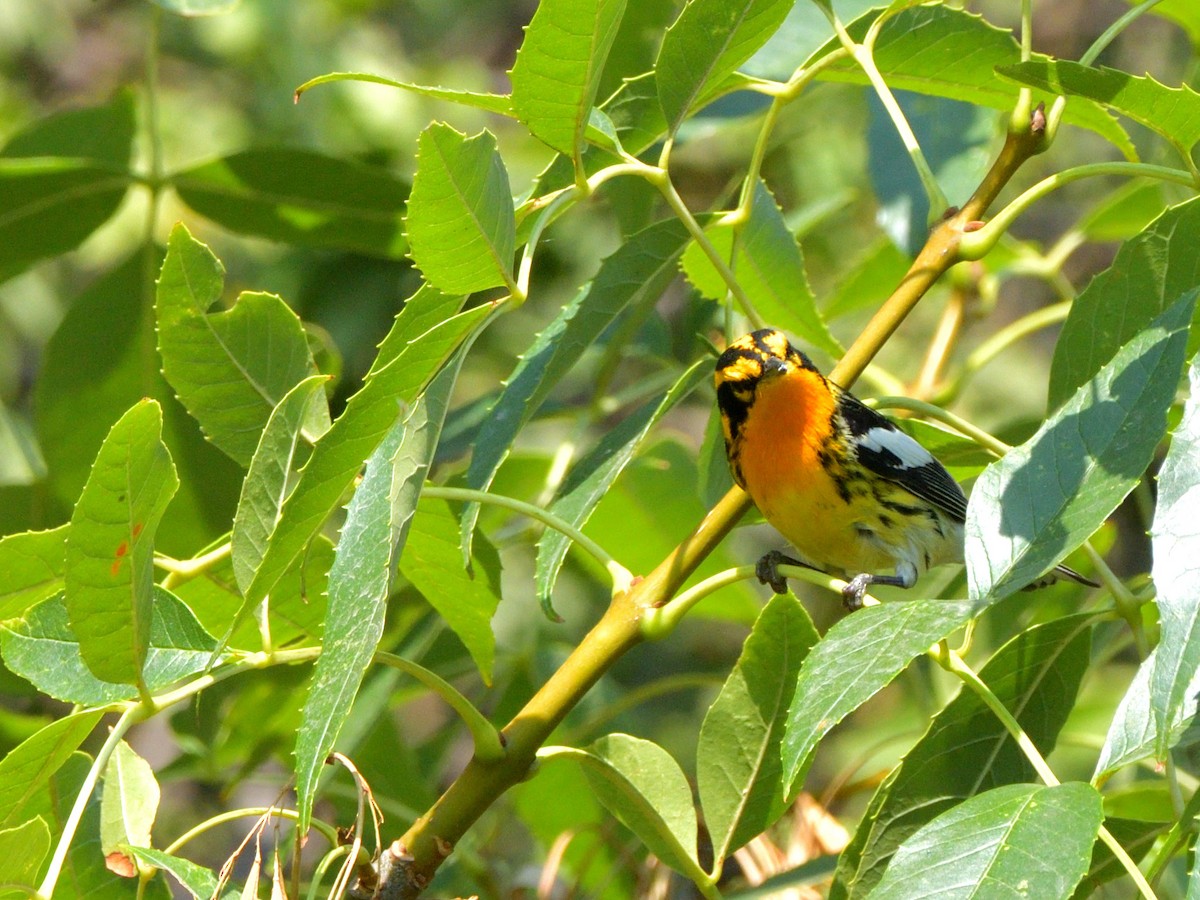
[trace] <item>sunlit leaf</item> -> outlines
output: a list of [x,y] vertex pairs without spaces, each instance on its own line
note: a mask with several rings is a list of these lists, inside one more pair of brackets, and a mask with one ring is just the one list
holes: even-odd
[[898,900],[935,894],[945,898],[973,898],[985,895],[1004,896],[1066,897],[1088,870],[1093,842],[1103,817],[1100,795],[1089,784],[1075,783],[1048,787],[1013,785],[1000,787],[971,798],[934,819],[909,838],[898,850],[872,897],[878,900]]
[[149,644],[154,600],[153,567],[154,538],[157,526],[179,483],[170,454],[161,440],[161,407],[151,399],[136,404],[113,426],[101,449],[73,513],[66,543],[65,594],[71,625],[87,668],[101,680],[129,684],[140,684]]
[[1149,326],[1121,348],[1094,378],[1050,416],[1034,436],[988,468],[974,485],[968,509],[966,551],[970,595],[981,603],[993,601],[1034,581],[1099,528],[1142,476],[1166,428],[1166,414],[1178,386],[1197,289],[1180,298]]

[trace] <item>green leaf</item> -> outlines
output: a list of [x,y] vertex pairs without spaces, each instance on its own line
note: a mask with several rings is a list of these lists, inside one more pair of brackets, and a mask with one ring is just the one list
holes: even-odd
[[[577,528],[582,528],[595,508],[637,452],[654,426],[674,406],[710,377],[711,359],[702,359],[685,371],[662,399],[649,401],[606,434],[589,453],[574,466],[550,506],[549,511]],[[547,528],[538,542],[536,581],[539,600],[546,614],[553,619],[559,618],[551,606],[550,599],[556,579],[570,546],[570,539],[560,531]]]
[[11,534],[0,539],[0,620],[21,615],[32,606],[62,589],[65,560],[65,543],[69,527],[64,525],[52,530]]
[[[38,604],[21,619],[10,622],[0,631],[0,646],[7,666],[47,695],[72,703],[101,705],[137,697],[137,690],[128,684],[115,684],[97,679],[84,663],[79,640],[72,631],[63,597],[59,594]],[[167,590],[156,585],[151,613],[149,641],[143,675],[148,691],[159,691],[207,668],[218,642],[199,625],[190,610]]]
[[43,861],[49,853],[51,836],[46,822],[38,816],[15,827],[0,829],[0,885],[9,886],[22,885],[29,888],[28,892],[12,891],[0,888],[0,896],[6,900],[14,900],[19,897],[35,896],[33,889]]
[[1089,784],[1071,783],[1048,787],[1013,785],[1001,787],[967,800],[925,825],[900,847],[877,889],[871,895],[874,900],[897,900],[936,894],[939,898],[1012,897],[1067,897],[1088,870],[1093,843],[1103,818],[1101,797]]
[[[1049,409],[1057,409],[1080,387],[1089,381],[1116,352],[1145,329],[1184,293],[1196,286],[1196,269],[1190,251],[1182,250],[1200,244],[1200,197],[1168,208],[1143,232],[1121,246],[1111,266],[1094,278],[1075,300],[1056,345],[1049,384]],[[1189,341],[1189,355],[1196,351],[1200,330]]]
[[1190,291],[1116,353],[1112,360],[1046,421],[1032,438],[986,469],[973,488],[966,524],[966,556],[970,596],[980,603],[996,600],[1034,581],[1095,531],[1141,478],[1166,428],[1166,413],[1173,400],[1183,363],[1189,326],[1199,290]]
[[1200,10],[1189,0],[1164,0],[1147,11],[1152,15],[1156,15],[1176,23],[1185,31],[1194,47],[1200,46]]
[[48,467],[48,489],[55,507],[70,511],[86,482],[97,453],[112,423],[141,398],[154,397],[163,405],[163,438],[178,466],[181,484],[159,533],[158,548],[171,555],[186,557],[228,528],[242,474],[232,460],[204,439],[195,421],[183,410],[161,373],[159,356],[151,350],[155,344],[154,285],[149,269],[160,269],[162,254],[142,248],[132,252],[73,299],[45,349],[34,395],[37,436]]
[[500,602],[500,558],[495,548],[486,540],[479,538],[473,544],[470,571],[463,568],[459,539],[459,519],[446,502],[438,500],[423,500],[413,524],[404,555],[400,559],[400,570],[443,618],[470,653],[486,684],[491,685],[496,643],[490,622]]
[[[301,560],[286,572],[272,589],[267,610],[271,640],[278,647],[301,642],[310,644],[319,642],[322,635],[327,604],[328,578],[334,555],[333,545],[325,535],[317,535],[307,547]],[[243,605],[243,598],[233,573],[232,561],[227,557],[205,570],[204,574],[173,586],[174,592],[195,614],[202,627],[210,634],[221,635],[228,633]],[[228,646],[254,651],[262,648],[262,634],[258,621],[243,620],[229,635]]]
[[[80,897],[97,897],[111,900],[170,900],[170,893],[163,880],[154,880],[142,886],[137,879],[116,874],[107,868],[100,844],[100,791],[92,791],[89,795],[53,895],[53,900],[75,900]],[[82,790],[90,768],[91,759],[81,753],[74,755],[55,777],[52,787],[55,802],[49,818],[52,833],[60,833]]]
[[406,82],[368,73],[354,72],[332,72],[309,80],[300,86],[295,93],[296,101],[306,91],[318,85],[340,81],[353,81],[377,84],[393,87],[434,99],[444,100],[460,105],[510,117],[514,115],[510,98],[506,95],[466,91],[435,86],[429,86]]
[[185,204],[231,231],[307,247],[339,249],[387,258],[400,258],[405,251],[402,216],[408,186],[381,168],[298,149],[275,147],[242,151],[172,175],[172,184]]
[[413,342],[432,329],[460,312],[465,298],[460,295],[447,295],[423,282],[416,292],[406,300],[384,339],[379,343],[377,355],[371,366],[368,378],[393,361]]
[[66,542],[65,593],[71,624],[87,666],[98,679],[131,685],[140,683],[150,635],[151,608],[154,600],[153,567],[154,537],[159,522],[179,483],[171,457],[161,439],[161,408],[155,400],[144,400],[130,409],[110,430],[74,511]]
[[[658,297],[674,277],[676,263],[689,235],[680,221],[674,218],[658,222],[632,236],[602,263],[598,272],[570,301],[524,353],[505,384],[505,389],[485,420],[476,439],[467,477],[469,487],[486,491],[507,456],[518,433],[530,421],[552,389],[588,349],[596,343],[603,332],[628,306]],[[464,544],[469,546],[479,512],[478,504],[467,505],[463,517]]]
[[677,19],[665,33],[655,66],[660,102],[671,133],[675,132],[708,87],[722,81],[762,47],[783,21],[794,0],[689,0]]
[[880,237],[855,260],[849,270],[844,273],[823,311],[826,320],[858,310],[880,307],[907,272],[912,262],[888,237]]
[[1182,420],[1172,436],[1170,449],[1158,474],[1157,503],[1152,528],[1153,574],[1161,633],[1150,680],[1151,708],[1154,712],[1156,760],[1165,760],[1172,742],[1171,735],[1180,720],[1194,715],[1197,699],[1191,685],[1200,669],[1200,525],[1195,514],[1200,497],[1200,359],[1194,359],[1189,371],[1190,392]]
[[[249,465],[273,409],[294,386],[316,371],[301,321],[279,297],[264,293],[242,293],[233,309],[209,314],[207,310],[221,295],[224,268],[205,244],[195,240],[181,223],[171,233],[157,289],[158,338],[164,373],[187,409],[214,443],[242,466]],[[305,431],[309,440],[329,426],[327,409],[314,403]]]
[[[131,847],[130,850],[139,861],[147,865],[170,873],[183,888],[190,893],[194,900],[210,900],[217,895],[220,884],[218,876],[210,870],[180,857],[169,855],[164,852],[147,847]],[[227,886],[219,895],[223,898],[239,897],[239,892]]]
[[35,121],[12,136],[0,152],[0,157],[10,158],[27,157],[66,157],[85,160],[109,166],[115,171],[127,168],[131,160],[136,124],[135,93],[129,89],[121,89],[108,104],[66,110]]
[[[310,414],[310,405],[317,403],[324,405],[326,410],[323,418],[327,420],[329,408],[322,389],[328,380],[326,376],[315,375],[302,380],[279,401],[268,419],[244,480],[232,530],[231,551],[233,569],[238,587],[244,591],[249,585],[261,561],[286,496],[295,456],[305,423],[321,419]],[[312,435],[318,439],[324,431]]]
[[[836,888],[831,896],[868,897],[898,847],[920,827],[963,800],[1005,784],[1027,782],[1037,778],[1031,764],[1005,728],[976,692],[964,689],[932,721],[925,735],[905,754],[904,759],[875,794],[850,845],[840,853]],[[1011,713],[1044,756],[1052,750],[1071,709],[1090,661],[1092,615],[1063,617],[1022,632],[998,650],[979,673],[982,680]]]
[[820,638],[811,619],[794,594],[775,595],[760,614],[737,663],[702,722],[697,749],[697,784],[705,821],[713,843],[714,858],[719,865],[732,852],[773,824],[787,807],[780,753],[783,727],[802,661]]
[[927,600],[892,603],[863,608],[837,622],[804,660],[787,720],[781,752],[788,797],[795,796],[800,778],[818,741],[839,721],[892,681],[915,657],[965,623],[974,611],[968,601]]
[[1088,238],[1095,241],[1124,241],[1146,229],[1151,222],[1163,214],[1166,204],[1162,182],[1135,180],[1116,190],[1105,194],[1082,216],[1075,229]]
[[0,158],[0,196],[4,197],[4,208],[0,215],[0,281],[12,276],[41,258],[60,255],[75,248],[112,216],[125,196],[131,178],[127,173],[84,160],[60,158]]
[[445,124],[433,123],[419,137],[418,167],[408,204],[407,226],[412,258],[430,284],[449,294],[465,294],[503,285],[514,285],[511,274],[515,247],[515,215],[509,180],[493,136],[487,130],[469,138]]
[[486,304],[455,316],[427,332],[421,340],[409,344],[392,362],[376,371],[347,403],[345,410],[315,446],[295,488],[284,503],[280,517],[254,579],[245,592],[245,611],[260,602],[295,561],[341,499],[344,491],[350,486],[366,458],[372,454],[395,423],[405,405],[412,403],[449,357],[471,335],[475,333],[492,311]]
[[367,460],[365,474],[350,504],[330,574],[329,602],[322,653],[316,662],[296,744],[297,792],[301,831],[307,831],[319,774],[349,714],[364,675],[383,634],[384,620],[398,555],[404,548],[419,494],[432,460],[449,400],[464,353],[460,354],[435,377],[407,417],[397,420]]
[[1001,77],[1057,95],[1085,98],[1132,119],[1158,133],[1174,146],[1185,160],[1191,160],[1190,150],[1200,139],[1200,95],[1186,85],[1172,89],[1148,75],[1138,77],[1122,71],[1106,67],[1096,68],[1068,60],[1037,59],[1009,66],[999,66],[996,71]]
[[[736,256],[729,266],[762,319],[797,336],[809,344],[833,356],[840,356],[842,352],[816,308],[815,298],[809,286],[800,247],[788,227],[774,198],[760,180],[756,186],[750,217],[742,229]],[[693,244],[684,255],[684,267],[689,279],[702,294],[716,300],[725,300],[728,290],[724,280],[698,245]],[[734,230],[730,226],[718,224],[709,228],[707,234],[722,258],[729,262],[734,242]]]
[[94,729],[104,715],[102,711],[83,711],[61,717],[42,728],[9,752],[0,762],[0,828],[13,828],[26,820],[35,811],[27,809],[38,797],[53,777]]
[[[995,67],[1020,62],[1020,49],[1011,32],[994,26],[975,14],[951,7],[925,5],[906,9],[889,18],[880,30],[874,53],[875,62],[890,88],[954,99],[1011,112],[1020,88],[995,76]],[[1093,130],[1114,144],[1129,159],[1137,159],[1136,149],[1126,132],[1102,107],[1086,101],[1067,105],[1063,121]],[[826,80],[867,85],[868,81],[860,66],[845,59],[824,69],[819,77]],[[850,24],[846,29],[856,41],[862,41],[879,11],[871,11]],[[807,65],[842,46],[834,38],[810,59]]]
[[309,825],[318,776],[346,718],[383,633],[386,604],[392,580],[394,552],[390,494],[392,479],[392,460],[405,437],[406,422],[398,419],[367,461],[364,476],[349,505],[330,575],[330,595],[322,653],[315,664],[296,744],[296,775],[300,833],[304,833]]
[[105,769],[101,805],[100,839],[102,851],[106,859],[116,852],[129,858],[129,847],[149,847],[151,843],[151,831],[156,815],[160,798],[160,790],[150,764],[140,756],[124,741],[120,741],[111,756]]
[[563,751],[579,761],[596,798],[638,837],[651,852],[666,864],[689,876],[700,871],[696,858],[697,821],[690,788],[682,771],[667,751],[652,742],[623,734],[610,734],[596,741],[586,750]]
[[539,4],[526,33],[511,73],[513,110],[534,136],[561,153],[573,158],[579,152],[608,54],[612,46],[625,6],[625,0],[549,0]]

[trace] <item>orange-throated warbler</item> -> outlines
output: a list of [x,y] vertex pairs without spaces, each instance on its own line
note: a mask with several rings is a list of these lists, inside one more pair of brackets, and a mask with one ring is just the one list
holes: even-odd
[[[795,563],[849,580],[843,593],[848,607],[856,610],[871,583],[911,588],[922,571],[939,564],[963,561],[963,530],[968,502],[960,486],[928,451],[893,423],[823,376],[805,354],[795,349],[781,331],[763,328],[732,342],[716,362],[715,383],[728,457],[734,480],[747,492],[764,516],[799,552],[799,561],[773,551],[759,560],[758,577],[779,593],[786,591],[786,582],[775,569],[780,562]],[[1098,585],[1063,565],[1030,587],[1046,585],[1062,576],[1093,586]],[[894,575],[878,573],[892,567]]]

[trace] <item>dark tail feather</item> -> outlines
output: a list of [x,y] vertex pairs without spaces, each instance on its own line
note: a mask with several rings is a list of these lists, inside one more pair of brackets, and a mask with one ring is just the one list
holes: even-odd
[[1086,577],[1065,565],[1058,565],[1053,569],[1022,589],[1025,590],[1033,590],[1051,585],[1063,579],[1073,581],[1077,583],[1095,588],[1102,587],[1099,583]]

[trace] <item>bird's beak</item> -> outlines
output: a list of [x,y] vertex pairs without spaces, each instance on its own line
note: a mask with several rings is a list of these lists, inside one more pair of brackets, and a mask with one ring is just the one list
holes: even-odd
[[769,356],[765,361],[763,365],[763,375],[771,375],[784,374],[789,371],[789,366],[786,360],[773,356]]

